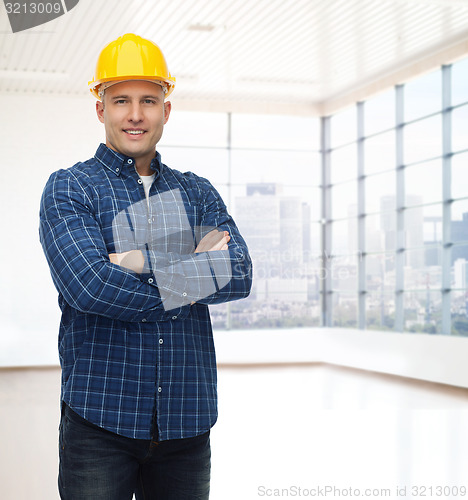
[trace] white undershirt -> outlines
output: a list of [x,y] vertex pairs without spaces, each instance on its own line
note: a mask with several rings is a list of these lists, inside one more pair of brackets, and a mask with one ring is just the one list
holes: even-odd
[[147,200],[148,206],[149,204],[149,192],[152,184],[155,178],[155,174],[151,174],[153,175],[147,176],[139,175],[142,180],[146,198]]

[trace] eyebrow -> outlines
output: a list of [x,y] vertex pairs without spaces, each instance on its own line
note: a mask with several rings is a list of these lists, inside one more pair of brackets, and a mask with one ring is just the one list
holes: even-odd
[[[160,99],[160,97],[155,95],[143,95],[145,96],[141,96],[140,99],[150,99],[148,98],[155,99]],[[130,97],[127,95],[120,95],[116,96],[112,96],[112,99],[127,99]]]

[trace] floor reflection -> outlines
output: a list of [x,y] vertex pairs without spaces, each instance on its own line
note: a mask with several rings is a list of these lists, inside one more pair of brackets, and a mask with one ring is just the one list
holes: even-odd
[[467,467],[468,461],[468,390],[324,365],[312,365],[307,367],[221,368],[219,374],[220,418],[212,433],[213,465],[212,500],[246,500],[264,497],[321,496],[332,498],[361,495],[377,498],[407,498],[424,497],[455,498],[463,495],[461,487],[468,487]]

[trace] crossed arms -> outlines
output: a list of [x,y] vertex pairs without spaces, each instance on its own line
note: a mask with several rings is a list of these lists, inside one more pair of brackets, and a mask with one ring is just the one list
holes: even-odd
[[[55,286],[68,305],[82,312],[100,315],[125,321],[166,321],[176,316],[181,319],[189,314],[191,303],[212,304],[245,298],[250,293],[252,269],[247,247],[214,187],[207,191],[206,197],[200,205],[203,210],[199,221],[203,227],[217,228],[201,238],[193,253],[181,255],[133,247],[128,253],[116,245],[116,252],[109,254],[102,227],[96,218],[98,193],[88,176],[81,176],[69,170],[63,170],[52,174],[45,188],[41,202],[40,221],[40,237]],[[137,274],[143,258],[146,274]],[[221,279],[229,274],[229,280]]]
[[[144,257],[142,251],[138,250],[131,250],[126,252],[109,254],[110,261],[115,264],[128,269],[138,274],[142,273],[144,268]],[[219,231],[215,229],[204,236],[195,249],[195,253],[208,252],[206,251],[228,250],[228,244],[230,237],[228,231]]]

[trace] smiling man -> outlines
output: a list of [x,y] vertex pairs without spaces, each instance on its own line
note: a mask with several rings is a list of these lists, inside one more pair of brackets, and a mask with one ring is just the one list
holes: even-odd
[[246,245],[218,193],[208,181],[190,172],[182,173],[163,164],[156,148],[171,113],[171,104],[167,99],[175,84],[160,50],[153,42],[129,33],[108,44],[100,54],[90,89],[97,99],[96,108],[98,119],[104,124],[106,143],[99,146],[93,158],[52,174],[45,187],[40,208],[40,238],[59,297],[62,314],[59,333],[59,351],[62,370],[59,489],[62,500],[116,500],[145,499],[172,500],[208,499],[210,478],[210,430],[217,418],[216,363],[208,305],[244,298],[250,293],[252,269]]
[[105,124],[106,136],[106,145],[113,150],[135,159],[137,171],[143,175],[149,175],[153,173],[150,166],[155,154],[155,146],[159,141],[162,135],[164,126],[168,121],[171,109],[170,101],[165,102],[165,92],[161,86],[152,82],[135,80],[114,83],[106,86],[100,91],[103,95],[103,100],[96,103],[97,114],[100,121]]

